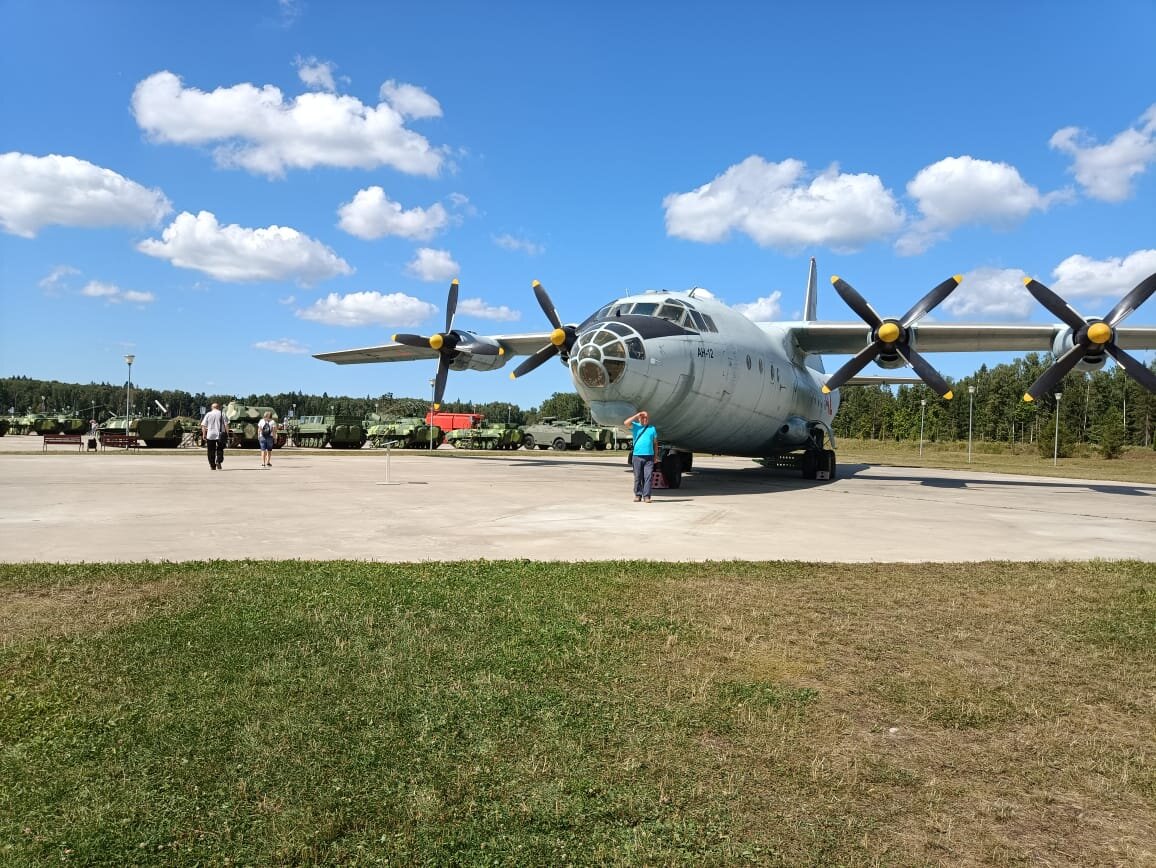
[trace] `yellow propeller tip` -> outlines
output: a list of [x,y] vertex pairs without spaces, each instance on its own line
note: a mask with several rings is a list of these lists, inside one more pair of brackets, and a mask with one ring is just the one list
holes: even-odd
[[953,278],[957,285],[961,284],[963,280],[963,274],[958,274],[953,276]]
[[397,340],[397,334],[395,334],[391,336],[391,341],[396,342]]
[[952,391],[947,391],[942,397],[946,400],[952,400],[954,396]]
[[1031,283],[1033,279],[1030,276],[1026,276],[1022,279],[1025,286],[1026,286]]
[[499,347],[498,354],[500,356],[504,355],[506,351],[505,351],[504,347]]
[[533,280],[532,283],[532,288],[536,288],[541,286],[540,282],[537,280]]
[[511,372],[509,376],[511,380],[515,380],[517,378],[515,373]]
[[434,405],[433,403],[433,408],[435,411],[440,410],[440,405],[439,403],[435,403]]
[[841,278],[837,275],[832,275],[829,281],[833,284],[837,283],[840,279]]
[[1023,396],[1023,401],[1026,402],[1033,402],[1034,400],[1030,394],[1025,393]]
[[455,286],[459,285],[459,280],[455,278],[451,281],[451,285]]
[[822,387],[822,393],[825,394],[830,394],[831,390],[828,386],[824,384]]

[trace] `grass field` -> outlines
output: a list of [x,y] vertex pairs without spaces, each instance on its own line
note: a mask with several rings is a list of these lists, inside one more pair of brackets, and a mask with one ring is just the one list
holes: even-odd
[[218,562],[176,565],[0,565],[0,652],[4,694],[0,714],[0,860],[5,864],[695,864],[966,864],[1131,865],[1156,863],[1156,566],[1137,563],[910,565],[567,563],[491,562],[408,565],[284,562]]

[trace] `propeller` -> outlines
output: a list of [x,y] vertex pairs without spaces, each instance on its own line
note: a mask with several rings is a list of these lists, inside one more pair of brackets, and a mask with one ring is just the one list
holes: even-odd
[[871,361],[883,356],[897,355],[910,365],[923,381],[942,397],[949,400],[953,397],[951,388],[943,378],[910,343],[910,327],[941,303],[962,281],[962,275],[956,275],[942,282],[923,297],[901,319],[881,318],[864,298],[848,283],[837,276],[830,278],[835,289],[852,310],[872,328],[871,343],[835,372],[827,381],[822,390],[827,393],[843,385]]
[[439,362],[434,386],[433,409],[439,409],[444,393],[450,364],[457,355],[457,348],[460,338],[458,334],[452,330],[452,325],[458,303],[459,289],[459,281],[455,278],[451,283],[447,297],[445,331],[428,337],[414,334],[401,333],[391,336],[395,342],[415,348],[431,348],[439,353]]
[[1032,278],[1024,278],[1025,287],[1046,309],[1072,329],[1072,346],[1058,357],[1028,389],[1023,399],[1030,402],[1052,391],[1069,371],[1083,359],[1091,361],[1102,360],[1105,353],[1110,356],[1134,379],[1150,391],[1156,394],[1156,375],[1135,358],[1116,345],[1116,326],[1156,292],[1156,272],[1143,280],[1121,299],[1103,319],[1085,319],[1051,289]]
[[538,280],[534,280],[532,287],[539,304],[554,329],[549,338],[550,342],[521,363],[510,375],[511,379],[515,379],[532,371],[555,355],[560,355],[565,362],[576,340],[577,326],[562,324],[547,292]]

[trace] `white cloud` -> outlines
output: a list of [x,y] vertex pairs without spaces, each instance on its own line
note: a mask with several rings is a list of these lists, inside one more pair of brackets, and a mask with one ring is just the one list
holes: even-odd
[[310,350],[293,339],[285,338],[280,339],[260,341],[253,343],[254,348],[282,354],[307,354]]
[[51,155],[41,157],[15,152],[0,154],[0,225],[6,232],[31,239],[45,226],[56,225],[82,227],[138,226],[154,225],[172,211],[170,202],[159,190],[146,188],[112,171],[71,156]]
[[379,185],[359,190],[352,201],[344,204],[338,210],[340,228],[357,237],[368,240],[390,235],[419,240],[428,240],[449,223],[447,211],[439,202],[427,209],[416,207],[406,211],[401,204],[390,200]]
[[417,250],[414,258],[406,267],[406,272],[426,282],[432,282],[451,279],[460,273],[460,265],[454,261],[448,251],[422,247]]
[[774,291],[769,296],[757,298],[753,303],[742,303],[734,305],[735,310],[743,314],[753,321],[760,322],[772,321],[781,318],[782,311],[781,304],[782,291]]
[[1041,194],[1036,188],[1026,183],[1015,168],[1005,163],[999,163],[964,156],[946,158],[924,168],[907,184],[907,192],[915,201],[922,216],[896,244],[897,251],[906,255],[922,252],[956,228],[968,224],[986,224],[1004,228],[1014,225],[1036,210],[1045,210],[1056,201],[1067,197],[1066,193]]
[[1024,271],[1017,269],[979,268],[965,274],[963,281],[941,305],[940,309],[958,318],[1009,320],[1022,320],[1028,318],[1036,304],[1023,285]]
[[148,239],[139,243],[137,249],[151,256],[168,260],[175,266],[197,270],[225,282],[294,280],[305,286],[334,276],[351,274],[353,269],[325,245],[289,227],[245,228],[235,224],[221,226],[212,212],[202,211],[195,216],[187,211],[182,213],[163,231],[162,240]]
[[336,85],[333,73],[334,64],[330,62],[323,62],[314,57],[304,58],[298,56],[295,61],[298,71],[298,76],[304,84],[312,89],[332,92],[336,92]]
[[482,319],[497,321],[516,321],[520,319],[521,313],[504,305],[496,306],[487,305],[481,298],[461,299],[457,313]]
[[79,269],[64,265],[55,267],[43,278],[37,283],[47,295],[56,295],[59,291],[67,286],[68,278],[82,274]]
[[109,303],[118,303],[147,304],[154,301],[155,297],[153,293],[130,290],[124,290],[114,284],[105,283],[100,281],[90,281],[80,291],[81,295],[93,298],[100,298]]
[[379,93],[379,98],[388,103],[403,117],[418,119],[442,117],[442,110],[440,104],[437,100],[421,88],[411,84],[400,83],[390,80],[382,84]]
[[[1156,273],[1156,249],[1134,251],[1126,257],[1097,260],[1078,254],[1070,256],[1061,262],[1053,271],[1054,281],[1048,286],[1065,299],[1110,299],[1114,303],[1150,274]],[[1108,313],[1106,309],[1100,313]]]
[[1095,145],[1093,139],[1077,127],[1066,127],[1057,131],[1048,142],[1051,147],[1072,156],[1073,164],[1070,170],[1087,195],[1093,198],[1110,202],[1123,201],[1133,194],[1133,178],[1146,171],[1148,165],[1156,161],[1156,103],[1141,116],[1139,128],[1130,128],[1121,132],[1105,145]]
[[818,176],[810,177],[803,162],[791,158],[775,164],[753,155],[692,192],[667,195],[664,200],[668,235],[708,243],[723,241],[734,231],[745,233],[761,246],[790,250],[820,244],[842,251],[853,250],[896,232],[905,219],[898,203],[876,175],[840,173],[834,164]]
[[342,295],[331,293],[308,308],[297,310],[296,315],[300,318],[326,324],[351,327],[369,325],[416,326],[439,311],[435,305],[401,293],[385,295],[375,291],[365,291]]
[[409,174],[435,176],[443,164],[443,154],[422,136],[405,127],[405,114],[387,103],[367,107],[354,97],[322,92],[305,93],[287,102],[278,87],[241,84],[208,92],[184,87],[179,76],[164,70],[139,82],[132,95],[132,110],[139,125],[154,141],[190,145],[216,144],[214,156],[218,164],[276,177],[284,174],[287,169],[326,166],[369,169],[384,165]]
[[494,243],[498,246],[511,251],[520,251],[532,256],[541,255],[544,251],[544,246],[531,241],[508,234],[502,234],[494,237]]

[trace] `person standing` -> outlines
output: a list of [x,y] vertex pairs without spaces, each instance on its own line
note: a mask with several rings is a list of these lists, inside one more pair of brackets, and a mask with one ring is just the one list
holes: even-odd
[[257,426],[258,442],[261,453],[262,467],[271,467],[271,459],[276,431],[276,424],[273,420],[271,411],[266,411]]
[[210,411],[202,418],[201,427],[202,439],[206,446],[209,463],[212,470],[219,470],[223,464],[224,451],[228,435],[228,423],[220,408],[219,403],[213,402]]
[[650,422],[647,411],[643,410],[624,420],[623,425],[631,428],[633,441],[632,446],[632,462],[634,481],[634,501],[650,503],[653,477],[654,463],[659,450],[657,430]]

